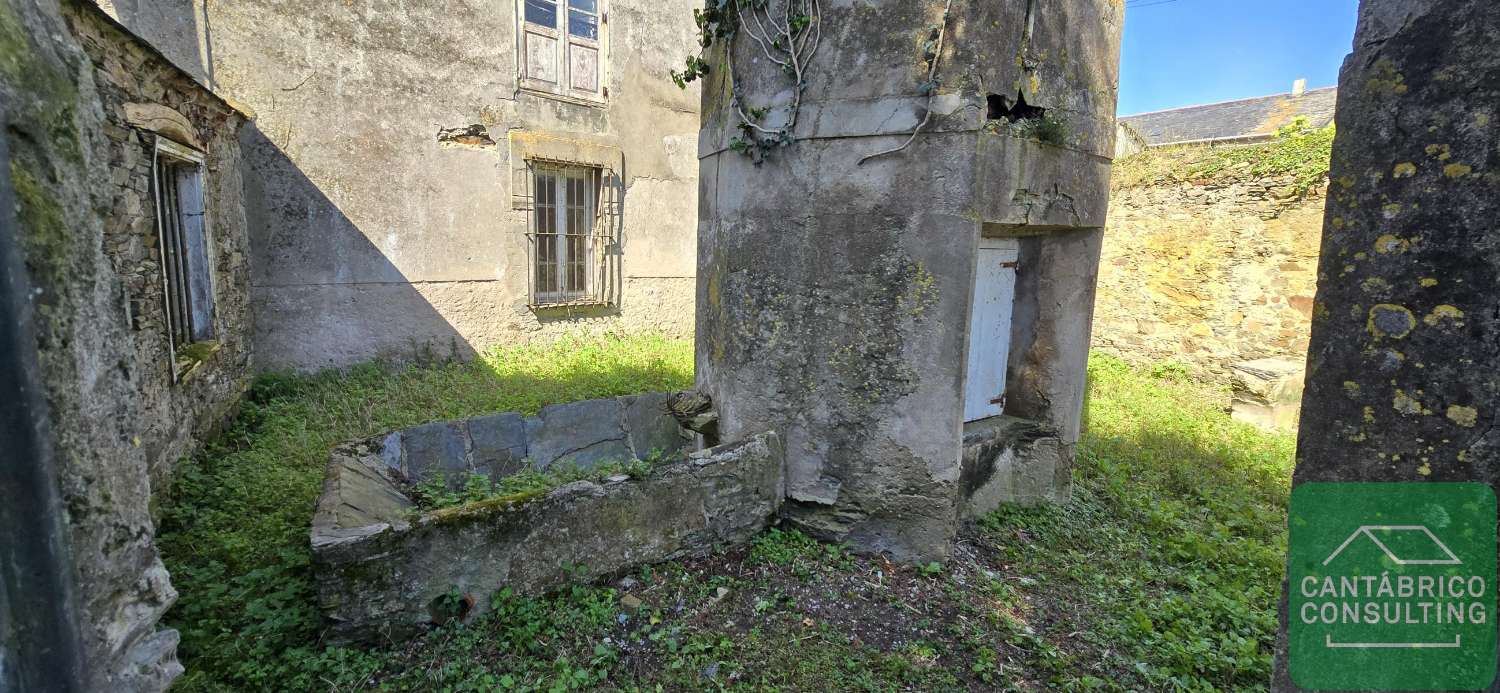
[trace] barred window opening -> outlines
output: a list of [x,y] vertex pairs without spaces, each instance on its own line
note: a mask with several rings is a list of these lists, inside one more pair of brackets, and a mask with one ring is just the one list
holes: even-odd
[[611,262],[613,215],[612,175],[602,168],[553,162],[529,161],[531,202],[528,226],[531,253],[531,304],[537,306],[576,304],[609,304],[612,290]]

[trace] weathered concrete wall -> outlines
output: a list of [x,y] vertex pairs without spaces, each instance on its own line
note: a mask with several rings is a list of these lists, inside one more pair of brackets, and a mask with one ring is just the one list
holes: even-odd
[[[517,89],[515,2],[390,4],[368,0],[332,3],[274,2],[208,4],[205,16],[214,82],[222,92],[255,109],[258,128],[245,130],[246,186],[253,239],[258,367],[310,369],[344,365],[374,357],[467,356],[490,345],[569,331],[618,329],[692,333],[697,92],[679,90],[666,75],[695,49],[691,0],[616,0],[608,6],[605,106],[572,104]],[[624,181],[620,300],[614,308],[537,313],[527,307],[526,213],[513,208],[513,168],[520,164],[507,134],[522,131],[571,138],[616,151]],[[478,124],[493,144],[439,143],[438,131]]]
[[[1344,63],[1322,247],[1294,484],[1321,481],[1478,481],[1494,485],[1500,478],[1500,369],[1500,291],[1500,230],[1494,221],[1500,216],[1500,57],[1492,38],[1500,34],[1500,6],[1488,0],[1364,0],[1352,54]],[[1285,599],[1275,690],[1294,690],[1285,665]]]
[[194,0],[94,0],[100,8],[135,35],[143,39],[163,54],[166,58],[200,82],[212,86],[208,53],[208,28],[204,24],[201,8],[210,3]]
[[[29,280],[34,286],[36,347],[50,413],[50,434],[69,520],[67,541],[73,562],[88,669],[87,690],[162,690],[182,670],[175,660],[176,631],[156,629],[157,621],[176,598],[153,544],[154,528],[148,509],[153,488],[152,472],[161,477],[212,413],[240,392],[244,364],[228,352],[221,363],[207,365],[202,379],[186,390],[170,386],[156,347],[168,337],[154,329],[136,331],[127,319],[132,287],[149,263],[142,230],[131,224],[131,217],[150,213],[141,203],[140,132],[125,123],[124,100],[174,107],[204,136],[211,165],[223,171],[218,201],[229,253],[244,246],[243,217],[236,217],[235,134],[239,116],[199,90],[155,53],[136,44],[91,6],[73,2],[7,2],[0,3],[0,110],[9,157],[8,176],[15,193]],[[227,294],[221,334],[239,330],[244,313]],[[247,293],[244,277],[228,270],[220,276],[221,291]]]
[[[649,563],[705,555],[716,547],[741,545],[770,524],[784,499],[782,446],[776,434],[767,433],[658,465],[640,479],[621,474],[601,482],[576,481],[539,496],[496,499],[420,514],[403,492],[402,482],[377,452],[358,456],[340,448],[333,454],[311,534],[321,606],[332,621],[329,634],[333,641],[401,639],[445,618],[466,617],[488,610],[492,593],[504,588],[533,595],[572,581],[587,581]],[[457,592],[459,603],[443,606],[441,599]]]
[[1246,175],[1227,179],[1117,188],[1112,191],[1109,220],[1100,268],[1099,295],[1095,310],[1094,348],[1135,363],[1176,362],[1190,366],[1198,375],[1227,379],[1232,363],[1270,357],[1302,359],[1307,350],[1324,202],[1322,189],[1299,197],[1293,176],[1256,177]]
[[[1014,1],[956,6],[949,22],[931,123],[906,151],[859,164],[863,156],[901,144],[923,118],[925,99],[916,93],[928,70],[921,48],[945,3],[894,1],[823,5],[821,45],[806,71],[808,85],[793,144],[777,150],[759,167],[729,145],[739,135],[722,64],[716,64],[705,85],[700,198],[697,369],[699,386],[713,396],[725,440],[768,428],[784,432],[788,453],[788,517],[818,535],[910,561],[945,557],[957,521],[966,331],[979,236],[1031,236],[1022,253],[1038,260],[1030,318],[1017,318],[1014,365],[1046,363],[1013,381],[1046,395],[1077,391],[1078,401],[1046,401],[1048,423],[1076,432],[1082,380],[1092,288],[1074,288],[1073,280],[1092,279],[1107,198],[1121,6],[1107,0]],[[747,39],[733,57],[737,90],[748,107],[787,102],[785,77]],[[986,115],[990,95],[1045,108],[1065,123],[1057,142],[1046,144],[1019,137]],[[1075,268],[1049,276],[1046,272],[1069,255]]]

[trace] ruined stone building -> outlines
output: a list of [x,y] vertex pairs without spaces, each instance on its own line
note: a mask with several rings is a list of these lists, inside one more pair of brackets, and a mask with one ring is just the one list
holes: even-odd
[[176,595],[153,546],[152,504],[169,486],[173,462],[196,449],[235,407],[254,372],[283,368],[309,370],[378,358],[465,357],[500,343],[579,329],[650,329],[685,335],[692,326],[697,95],[673,85],[666,72],[693,48],[690,2],[523,0],[457,12],[437,5],[401,10],[369,3],[7,2],[0,3],[0,157],[9,173],[0,188],[7,349],[21,358],[2,398],[15,402],[18,459],[36,463],[6,470],[4,526],[29,531],[0,539],[27,568],[5,582],[57,597],[44,603],[13,600],[16,628],[3,628],[1,655],[70,640],[17,668],[0,655],[0,684],[46,676],[92,690],[160,690],[177,675],[176,632],[157,627]]
[[[18,460],[0,480],[0,543],[19,559],[5,563],[9,628],[0,632],[3,675],[24,683],[50,675],[96,690],[161,690],[177,676],[176,633],[157,623],[176,597],[153,543],[152,502],[167,491],[174,461],[198,447],[233,408],[256,371],[341,366],[376,358],[466,357],[493,345],[577,329],[697,331],[699,382],[713,400],[730,457],[758,450],[757,512],[726,535],[737,537],[782,516],[820,536],[910,561],[945,557],[959,522],[1005,501],[1036,503],[1066,498],[1079,431],[1094,284],[1106,208],[1122,8],[1116,0],[1059,0],[1049,9],[1018,1],[944,9],[937,1],[828,5],[809,27],[836,27],[791,93],[782,72],[741,42],[733,58],[755,118],[794,119],[770,156],[744,143],[726,70],[707,74],[701,133],[697,90],[675,87],[666,72],[699,47],[690,1],[518,0],[483,9],[370,3],[7,0],[0,4],[0,155],[9,173],[0,185],[3,347],[17,365],[0,384]],[[720,495],[740,512],[734,483]],[[937,25],[930,50],[913,44]]]
[[466,357],[493,345],[581,329],[650,330],[682,335],[692,333],[697,111],[696,90],[682,91],[667,76],[694,49],[691,0],[511,0],[457,9],[437,2],[392,7],[377,3],[206,3],[115,0],[104,4],[118,19],[215,89],[256,114],[244,135],[246,216],[249,222],[257,369],[314,369],[385,357]]

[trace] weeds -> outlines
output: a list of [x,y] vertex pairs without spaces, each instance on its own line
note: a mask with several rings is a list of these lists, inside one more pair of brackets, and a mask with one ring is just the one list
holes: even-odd
[[1267,143],[1236,147],[1185,146],[1150,149],[1116,161],[1113,174],[1115,186],[1123,188],[1146,186],[1172,182],[1225,179],[1239,176],[1258,177],[1293,174],[1295,192],[1300,195],[1324,183],[1328,173],[1335,130],[1332,124],[1319,130],[1309,127],[1305,118],[1300,118],[1278,131],[1274,140]]
[[[1073,500],[1063,506],[1001,509],[964,534],[951,561],[914,568],[860,556],[787,528],[771,528],[746,548],[684,563],[645,566],[613,586],[573,586],[544,598],[499,591],[482,615],[455,619],[400,647],[349,649],[323,647],[311,580],[306,534],[328,449],[339,442],[430,421],[507,410],[533,411],[547,403],[684,387],[691,383],[691,344],[650,338],[592,340],[499,352],[475,364],[419,368],[364,367],[307,377],[271,376],[259,380],[234,429],[184,466],[160,538],[180,598],[167,623],[183,632],[184,690],[788,690],[1218,690],[1266,688],[1275,629],[1275,599],[1281,575],[1292,439],[1234,423],[1222,411],[1225,392],[1190,382],[1172,366],[1137,371],[1110,357],[1091,360],[1087,431],[1079,449]],[[439,491],[462,499],[497,492],[486,479]],[[435,605],[444,613],[464,613],[469,607],[455,591]],[[552,481],[524,474],[511,483],[542,486]]]

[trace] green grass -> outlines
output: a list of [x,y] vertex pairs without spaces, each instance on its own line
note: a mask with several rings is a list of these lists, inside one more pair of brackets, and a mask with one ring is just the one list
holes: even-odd
[[1259,177],[1292,174],[1295,180],[1294,186],[1300,194],[1325,183],[1329,169],[1332,144],[1335,132],[1333,124],[1321,129],[1311,129],[1300,116],[1294,123],[1281,129],[1273,141],[1254,145],[1234,147],[1184,146],[1149,149],[1115,161],[1113,177],[1114,186],[1122,188],[1146,186],[1187,181],[1216,180],[1239,177]]
[[[260,380],[232,432],[184,466],[160,534],[164,557],[182,596],[167,623],[183,631],[184,690],[705,690],[1255,690],[1268,682],[1293,438],[1263,433],[1228,420],[1225,392],[1186,381],[1175,369],[1136,370],[1107,357],[1092,361],[1085,441],[1081,444],[1073,500],[1062,507],[1000,510],[966,532],[951,563],[905,568],[812,540],[792,529],[771,529],[748,547],[693,561],[645,567],[621,583],[573,587],[540,599],[502,593],[490,613],[469,624],[444,626],[402,646],[370,650],[322,648],[311,583],[306,533],[328,448],[337,442],[428,421],[505,410],[532,411],[550,402],[686,387],[691,383],[691,344],[653,338],[586,340],[495,353],[474,364],[391,370],[373,366],[303,378],[280,376]],[[626,592],[643,603],[631,609],[621,602]]]
[[627,338],[570,339],[551,346],[521,347],[490,353],[472,363],[395,369],[372,364],[308,377],[278,375],[263,377],[255,384],[231,430],[180,467],[163,518],[158,541],[180,598],[166,621],[183,632],[180,652],[189,672],[179,685],[188,690],[233,685],[248,688],[323,689],[324,668],[357,655],[343,652],[324,653],[317,645],[320,618],[314,603],[307,532],[329,449],[340,442],[431,421],[504,411],[533,412],[550,403],[690,387],[692,380],[692,344],[651,336]]
[[1269,434],[1233,421],[1223,412],[1227,393],[1187,381],[1168,369],[1156,377],[1111,358],[1096,356],[1091,363],[1085,439],[1081,449],[1073,501],[1063,508],[1003,509],[984,519],[982,536],[994,541],[1004,561],[1046,587],[1032,592],[1038,602],[1062,614],[1058,621],[1081,628],[1082,651],[1094,652],[1093,675],[1114,687],[1204,691],[1264,688],[1268,681],[1276,627],[1275,606],[1284,569],[1286,507],[1295,437]]

